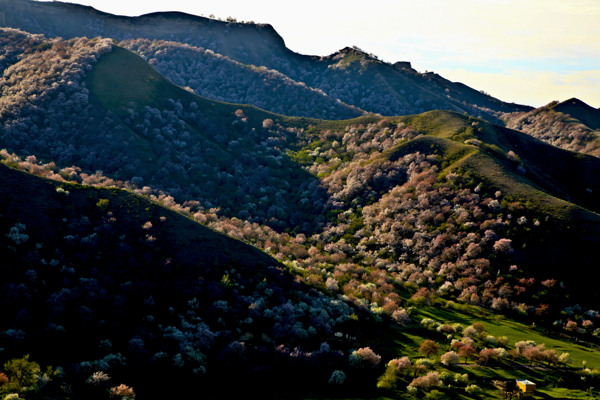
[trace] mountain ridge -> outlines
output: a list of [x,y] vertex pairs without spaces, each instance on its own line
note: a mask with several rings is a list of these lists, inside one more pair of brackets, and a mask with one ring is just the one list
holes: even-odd
[[[58,2],[47,3],[42,6],[28,0],[2,0],[7,7],[3,17],[6,24],[28,31],[43,33],[49,36],[61,36],[66,38],[78,36],[105,36],[119,40],[138,38],[173,40],[214,51],[242,63],[263,66],[280,72],[296,82],[305,82],[309,87],[321,90],[334,98],[366,111],[387,115],[403,115],[422,112],[433,109],[452,109],[460,112],[464,111],[496,121],[495,111],[519,111],[530,110],[528,106],[505,103],[474,90],[466,90],[464,85],[458,85],[434,75],[420,74],[413,70],[380,62],[386,68],[370,67],[361,72],[361,68],[351,71],[351,77],[330,68],[329,56],[307,56],[296,53],[288,49],[282,39],[272,28],[260,25],[210,20],[185,15],[183,24],[196,20],[200,26],[187,26],[183,30],[167,24],[163,33],[160,23],[147,24],[147,21],[165,17],[160,13],[154,13],[149,17],[120,17],[116,26],[107,26],[105,20],[113,18],[106,14],[86,15],[92,11],[73,5],[68,5],[70,25],[60,24],[52,19],[51,13],[42,12],[40,7],[46,9],[61,8]],[[127,27],[125,22],[135,24],[135,33]],[[178,21],[180,14],[174,14],[174,18]],[[191,28],[196,36],[190,36]],[[26,5],[27,11],[20,11]],[[124,24],[124,28],[119,28],[119,24]]]

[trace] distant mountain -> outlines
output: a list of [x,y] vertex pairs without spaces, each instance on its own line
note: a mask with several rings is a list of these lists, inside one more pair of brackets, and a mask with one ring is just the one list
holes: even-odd
[[[66,38],[103,36],[121,40],[142,38],[177,42],[212,51],[244,64],[276,70],[293,81],[321,91],[329,97],[366,111],[388,115],[405,115],[440,109],[464,112],[496,121],[495,112],[530,111],[530,107],[502,102],[459,83],[453,83],[433,73],[421,74],[411,68],[409,63],[390,64],[382,62],[358,49],[345,48],[327,57],[306,56],[297,54],[286,48],[283,39],[268,25],[220,21],[178,13],[155,13],[137,17],[115,16],[97,11],[92,8],[57,2],[36,2],[28,0],[1,0],[0,24],[31,32]],[[199,80],[198,75],[204,74],[202,64],[188,72],[186,64],[178,64],[180,82]],[[227,97],[231,101],[241,103],[272,92],[268,80],[263,88],[249,96],[243,93]],[[341,119],[348,117],[348,110],[342,105],[329,105],[328,118]],[[280,87],[283,96],[294,98],[298,92],[298,86],[293,84]],[[296,108],[294,115],[320,118],[319,111]],[[169,63],[170,73],[157,62],[157,67],[162,74],[173,74],[173,65],[184,61],[176,58]],[[303,90],[304,94],[300,100],[313,105],[315,92]],[[236,67],[238,74],[249,75],[242,66],[225,63],[223,68]],[[266,98],[255,102],[255,104],[277,111]],[[215,93],[194,89],[199,93],[208,95]]]
[[543,107],[527,112],[521,112],[505,114],[502,118],[505,122],[507,127],[519,130],[553,145],[569,150],[589,154],[600,158],[600,112],[577,99],[571,99],[561,103],[553,102]]
[[577,119],[589,127],[594,130],[600,130],[600,110],[595,109],[578,99],[572,98],[556,105],[552,107],[555,111],[570,115],[573,118]]
[[434,73],[420,73],[411,68],[409,63],[390,64],[383,62],[359,49],[353,48],[346,48],[326,57],[322,57],[318,60],[326,69],[317,74],[310,76],[301,75],[301,79],[313,86],[318,87],[348,103],[358,105],[364,109],[387,115],[402,115],[423,112],[436,109],[449,110],[494,119],[492,111],[529,110],[529,107],[505,103],[468,87],[464,84],[451,82]]
[[109,37],[119,40],[139,38],[170,40],[206,48],[247,64],[262,65],[260,59],[285,55],[291,52],[286,48],[283,40],[270,25],[232,22],[225,22],[178,12],[153,13],[137,17],[116,16],[96,10],[92,7],[60,2],[42,2],[26,0],[0,0],[0,26],[13,27],[33,33],[42,33],[50,37],[60,36],[66,39],[81,36],[94,37],[98,36]]

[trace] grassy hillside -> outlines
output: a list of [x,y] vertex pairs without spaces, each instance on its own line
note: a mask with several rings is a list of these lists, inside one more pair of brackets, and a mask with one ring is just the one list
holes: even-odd
[[[199,385],[208,399],[231,399],[250,389],[250,398],[339,399],[417,397],[439,393],[455,399],[501,398],[501,393],[490,384],[490,379],[524,378],[536,381],[541,398],[561,398],[556,394],[569,388],[571,395],[582,395],[598,377],[593,371],[585,383],[578,383],[583,360],[591,368],[599,365],[600,355],[594,338],[576,342],[571,335],[557,335],[531,325],[505,318],[478,307],[457,304],[433,296],[424,302],[402,288],[398,293],[409,314],[401,323],[336,303],[298,283],[272,259],[257,250],[197,224],[183,216],[122,190],[94,188],[45,180],[0,165],[3,186],[0,190],[0,230],[7,233],[0,240],[4,253],[1,305],[5,311],[0,327],[3,362],[27,354],[42,365],[62,366],[63,373],[21,395],[29,399],[33,392],[53,399],[80,395],[89,398],[108,398],[108,389],[124,381],[139,397],[182,394]],[[495,349],[491,359],[485,362],[475,356],[448,366],[441,362],[443,354],[456,348],[454,342],[472,343],[478,353],[486,349]],[[293,308],[295,329],[310,324],[315,329],[308,338],[294,335],[292,330],[277,333],[286,317],[277,307]],[[349,354],[366,345],[384,360],[375,367],[346,361]],[[330,330],[318,328],[317,310],[344,319]],[[414,377],[435,372],[445,386],[422,387],[414,382]],[[389,374],[386,362],[408,356],[414,367]],[[433,340],[439,347],[422,369],[423,350],[419,349],[425,340]],[[348,380],[343,385],[326,384],[330,372],[336,369],[344,370]],[[544,357],[534,359],[519,346],[535,348],[543,344]],[[235,378],[245,389],[228,387],[232,368],[240,375]],[[109,374],[110,382],[87,379],[99,370]],[[558,363],[546,357],[568,353],[568,361]],[[148,384],[147,375],[160,371],[161,381]],[[251,311],[256,301],[262,304],[264,316]],[[429,144],[452,146],[451,142],[434,138]],[[409,383],[419,388],[413,395],[404,391]],[[67,383],[73,391],[72,395],[60,390]],[[466,386],[477,385],[477,392],[465,392]],[[332,334],[337,328],[343,332],[341,339]],[[470,333],[479,322],[484,329]],[[271,323],[268,310],[278,315]]]
[[[551,276],[579,289],[569,293],[580,301],[594,302],[598,292],[593,283],[585,284],[579,277],[593,273],[595,254],[589,250],[599,239],[597,204],[598,181],[594,173],[599,167],[596,158],[554,148],[524,134],[489,124],[483,121],[448,112],[431,112],[414,116],[371,120],[365,118],[349,121],[345,128],[339,123],[323,123],[312,128],[318,135],[306,140],[309,144],[291,153],[292,157],[320,176],[334,199],[344,201],[350,217],[342,226],[350,226],[343,238],[354,245],[371,242],[378,235],[358,241],[351,236],[362,231],[366,208],[358,211],[355,206],[370,206],[383,213],[385,206],[396,219],[408,218],[408,214],[430,213],[443,203],[437,198],[426,207],[396,212],[390,202],[394,192],[411,191],[410,178],[398,178],[397,166],[419,154],[427,159],[426,169],[436,166],[433,189],[447,185],[453,190],[470,188],[481,202],[475,209],[466,208],[472,217],[483,211],[484,215],[463,222],[496,215],[502,219],[501,230],[512,240],[511,261],[540,280]],[[455,235],[448,227],[460,220],[455,216],[444,225],[425,219],[420,222],[428,228],[413,227],[420,235],[393,230],[383,239],[391,244],[404,238],[424,237],[434,240],[436,232]],[[397,243],[403,251],[395,249],[387,262],[395,261],[405,251],[410,253],[410,247]],[[487,257],[494,262],[496,272],[509,267],[491,252]],[[323,132],[330,137],[329,141],[341,141],[342,145],[335,148],[323,140]],[[380,232],[385,220],[379,215],[372,228]],[[414,261],[423,264],[423,254],[414,249]],[[466,225],[449,228],[470,232]],[[498,198],[498,208],[492,208],[491,201]],[[384,185],[385,180],[376,175],[391,177]],[[370,250],[386,247],[381,243]],[[490,220],[480,226],[493,226]],[[351,185],[359,187],[349,192]],[[351,198],[345,193],[356,193]]]
[[175,99],[186,105],[195,102],[206,118],[224,125],[229,123],[236,110],[240,109],[249,116],[256,126],[266,118],[278,118],[277,114],[269,113],[252,106],[226,103],[215,101],[196,95],[172,83],[160,74],[139,56],[116,45],[112,52],[101,58],[86,79],[91,92],[92,99],[100,103],[107,109],[118,114],[123,113],[124,108],[132,107],[138,112],[146,106],[155,107],[160,109],[165,108]]
[[[544,191],[552,196],[597,212],[599,201],[597,193],[600,189],[600,182],[594,172],[600,168],[600,164],[597,158],[558,149],[519,132],[490,124],[484,121],[446,112],[435,111],[401,119],[418,131],[427,135],[451,140],[462,145],[454,144],[443,149],[442,153],[455,152],[458,145],[467,154],[471,154],[473,146],[494,159],[498,169],[493,180],[494,184],[500,184],[510,192],[517,186],[516,182],[524,182],[531,187],[530,196],[536,189]],[[488,168],[473,168],[486,175]],[[521,189],[519,195],[527,195]],[[501,179],[508,180],[502,184]]]

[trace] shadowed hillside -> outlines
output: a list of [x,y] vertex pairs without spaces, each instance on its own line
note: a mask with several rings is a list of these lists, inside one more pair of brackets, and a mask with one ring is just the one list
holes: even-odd
[[[323,223],[322,210],[328,199],[315,178],[293,163],[278,149],[297,134],[290,131],[283,136],[271,134],[265,127],[288,118],[248,106],[229,104],[208,100],[176,86],[156,72],[140,57],[126,50],[93,40],[87,41],[72,41],[63,49],[61,40],[32,53],[27,44],[21,51],[26,55],[10,68],[4,79],[4,96],[1,103],[0,116],[4,122],[0,129],[4,147],[21,154],[34,154],[42,160],[55,160],[65,167],[74,165],[92,172],[100,170],[114,178],[125,180],[136,178],[140,188],[146,184],[167,191],[180,202],[191,200],[200,201],[204,208],[220,207],[224,214],[267,223],[279,229],[314,230]],[[63,67],[51,63],[59,56]],[[63,75],[56,76],[53,70],[61,68]],[[38,73],[32,74],[33,65],[37,65]],[[29,95],[31,88],[38,93],[34,96]],[[100,58],[100,52],[110,52]],[[22,83],[29,82],[29,90]]]
[[[260,379],[279,374],[271,366],[276,356],[280,372],[288,371],[286,356],[275,351],[274,343],[283,347],[297,346],[318,351],[321,342],[348,319],[351,309],[342,302],[336,302],[298,282],[279,263],[255,248],[206,228],[179,214],[123,190],[94,188],[46,180],[0,165],[0,176],[3,183],[0,189],[0,245],[3,253],[0,304],[4,312],[0,323],[2,358],[8,359],[28,353],[40,362],[62,367],[77,391],[91,398],[102,398],[102,388],[84,383],[94,372],[110,370],[114,380],[132,384],[142,397],[163,393],[185,393],[191,385],[202,384],[208,392],[223,375],[223,370],[234,364],[239,372]],[[161,370],[161,382],[149,382],[146,375]],[[258,371],[252,368],[259,365],[265,366]],[[293,368],[305,368],[295,362]]]
[[572,98],[553,106],[553,109],[564,114],[569,114],[573,118],[577,119],[589,127],[594,130],[600,129],[600,110],[595,109],[578,99]]
[[324,119],[347,119],[366,113],[355,107],[345,104],[321,91],[307,87],[304,83],[295,82],[279,72],[262,67],[244,64],[208,50],[180,43],[142,39],[121,41],[119,45],[141,55],[159,72],[178,85],[192,89],[196,94],[216,100],[248,104],[287,116],[308,116]]

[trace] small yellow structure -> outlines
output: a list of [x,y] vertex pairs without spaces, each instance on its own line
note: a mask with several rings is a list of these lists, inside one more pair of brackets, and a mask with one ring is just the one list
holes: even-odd
[[499,389],[503,392],[505,399],[510,400],[515,399],[513,398],[520,399],[527,397],[532,397],[536,389],[536,384],[528,380],[508,380],[504,381],[494,380],[492,383]]
[[528,397],[532,396],[536,389],[536,384],[528,380],[516,380],[517,385],[519,389],[520,389],[522,393],[522,397]]

